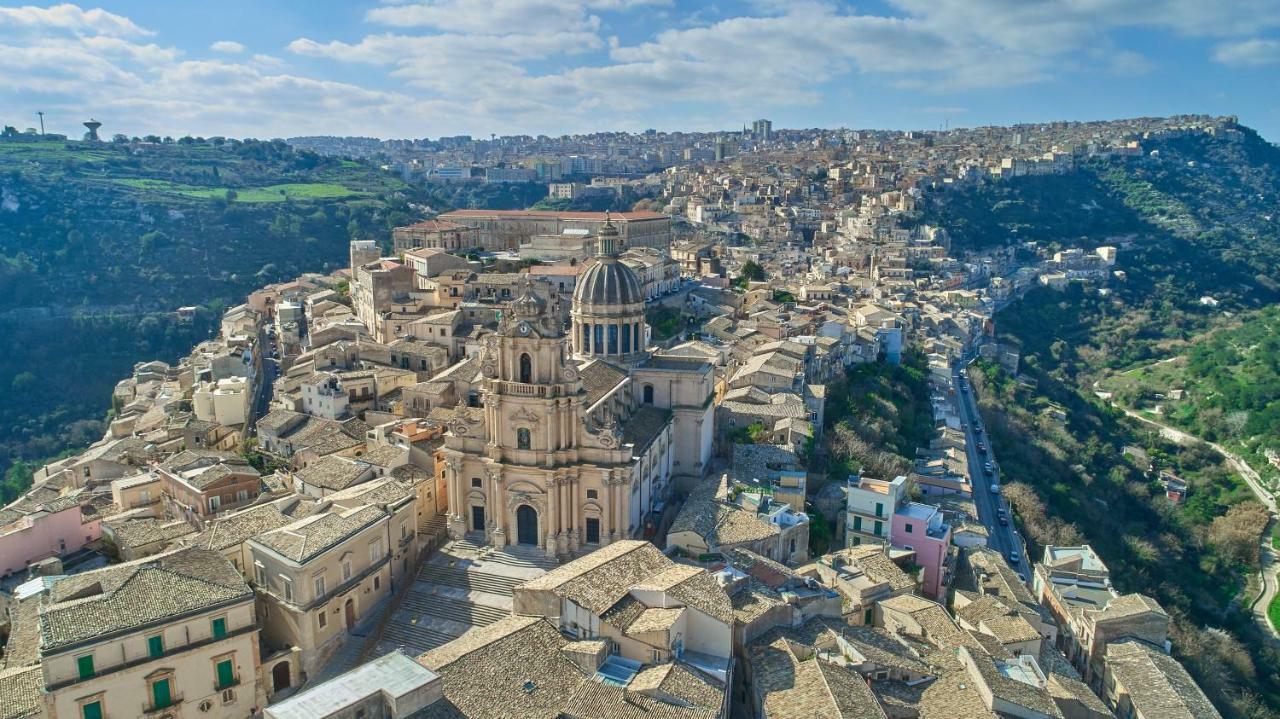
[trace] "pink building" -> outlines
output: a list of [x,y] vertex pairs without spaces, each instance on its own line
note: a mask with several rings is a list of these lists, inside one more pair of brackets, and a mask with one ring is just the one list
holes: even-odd
[[890,540],[893,547],[910,550],[916,552],[916,563],[925,569],[921,590],[927,597],[940,601],[944,600],[949,579],[946,575],[946,563],[951,537],[951,527],[944,522],[941,512],[935,507],[914,502],[908,502],[903,504],[892,517]]
[[84,523],[78,496],[63,496],[36,505],[21,499],[0,511],[0,576],[26,571],[27,565],[47,558],[61,556],[79,549],[100,537],[100,523],[95,514],[93,521]]

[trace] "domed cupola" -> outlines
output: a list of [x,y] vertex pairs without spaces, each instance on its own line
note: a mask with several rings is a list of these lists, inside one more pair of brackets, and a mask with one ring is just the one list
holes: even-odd
[[645,358],[644,347],[648,339],[644,316],[644,294],[641,282],[635,271],[617,258],[623,239],[607,214],[606,221],[597,234],[597,255],[580,275],[575,287],[571,312],[574,354],[581,359],[601,358],[619,364],[633,364]]

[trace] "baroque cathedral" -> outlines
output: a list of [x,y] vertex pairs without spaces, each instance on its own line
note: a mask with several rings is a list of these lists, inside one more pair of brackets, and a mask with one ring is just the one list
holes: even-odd
[[703,360],[649,352],[642,285],[635,272],[618,258],[620,239],[616,227],[608,221],[599,231],[597,253],[576,281],[567,328],[553,304],[527,287],[500,317],[497,330],[483,338],[479,408],[460,409],[448,426],[442,450],[448,501],[448,527],[451,538],[469,537],[499,547],[511,544],[537,547],[553,558],[581,554],[618,540],[643,537],[656,528],[677,483],[695,481],[706,475],[712,456],[714,368]]

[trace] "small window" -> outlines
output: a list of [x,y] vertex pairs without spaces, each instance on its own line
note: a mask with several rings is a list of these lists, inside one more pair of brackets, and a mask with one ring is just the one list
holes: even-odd
[[326,584],[324,576],[316,576],[314,580],[315,597],[319,598],[324,596],[326,592]]
[[471,481],[472,488],[482,488],[482,480],[479,478],[473,478]]
[[373,589],[376,591],[380,589],[380,577],[375,575],[373,578]]
[[148,650],[150,658],[161,658],[164,654],[164,646],[163,637],[160,635],[156,635],[148,638]]
[[525,450],[529,450],[531,447],[531,431],[527,428],[519,428],[517,431],[517,443],[518,449]]
[[598,499],[598,490],[592,489],[588,489],[586,492],[587,499]]
[[95,699],[95,700],[83,703],[81,706],[81,715],[82,719],[103,719],[104,715],[103,710],[103,704],[101,699]]
[[289,602],[293,602],[293,597],[292,580],[282,574],[281,576],[283,588],[284,599]]
[[267,587],[268,583],[264,565],[259,562],[255,562],[254,568],[255,570],[255,581],[262,587]]
[[350,580],[352,576],[352,569],[351,564],[349,560],[342,560],[342,577],[344,582]]
[[87,679],[95,676],[94,659],[92,655],[86,655],[81,657],[77,658],[77,665],[80,679]]
[[910,523],[906,523],[905,525],[904,523],[905,532],[908,533],[913,533],[913,525]]
[[370,562],[373,563],[380,561],[383,556],[383,550],[380,538],[379,539],[373,542],[369,545],[370,557]]
[[248,490],[238,490],[236,493],[236,502],[242,502],[247,501],[248,497]]
[[220,617],[212,620],[212,635],[214,639],[219,639],[223,638],[227,635],[226,618],[224,617]]
[[317,621],[319,628],[324,629],[327,625],[327,615],[323,609],[317,613]]

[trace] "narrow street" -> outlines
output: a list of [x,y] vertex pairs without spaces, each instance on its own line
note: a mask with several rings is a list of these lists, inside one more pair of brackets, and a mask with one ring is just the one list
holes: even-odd
[[[987,528],[990,547],[1009,559],[1012,550],[1019,554],[1017,562],[1009,561],[1010,565],[1024,577],[1030,580],[1032,561],[1026,555],[1026,549],[1009,516],[1009,508],[1002,494],[992,493],[989,487],[1000,484],[1000,468],[983,426],[971,388],[966,379],[962,385],[960,372],[974,357],[968,357],[952,366],[952,380],[956,390],[956,403],[961,419],[965,426],[966,448],[974,502],[979,514],[979,521]],[[998,509],[1004,509],[1008,518],[1007,524],[1001,525],[998,515]],[[993,465],[993,472],[988,476],[983,467],[988,461]],[[985,444],[987,452],[983,454],[978,448],[979,443]]]

